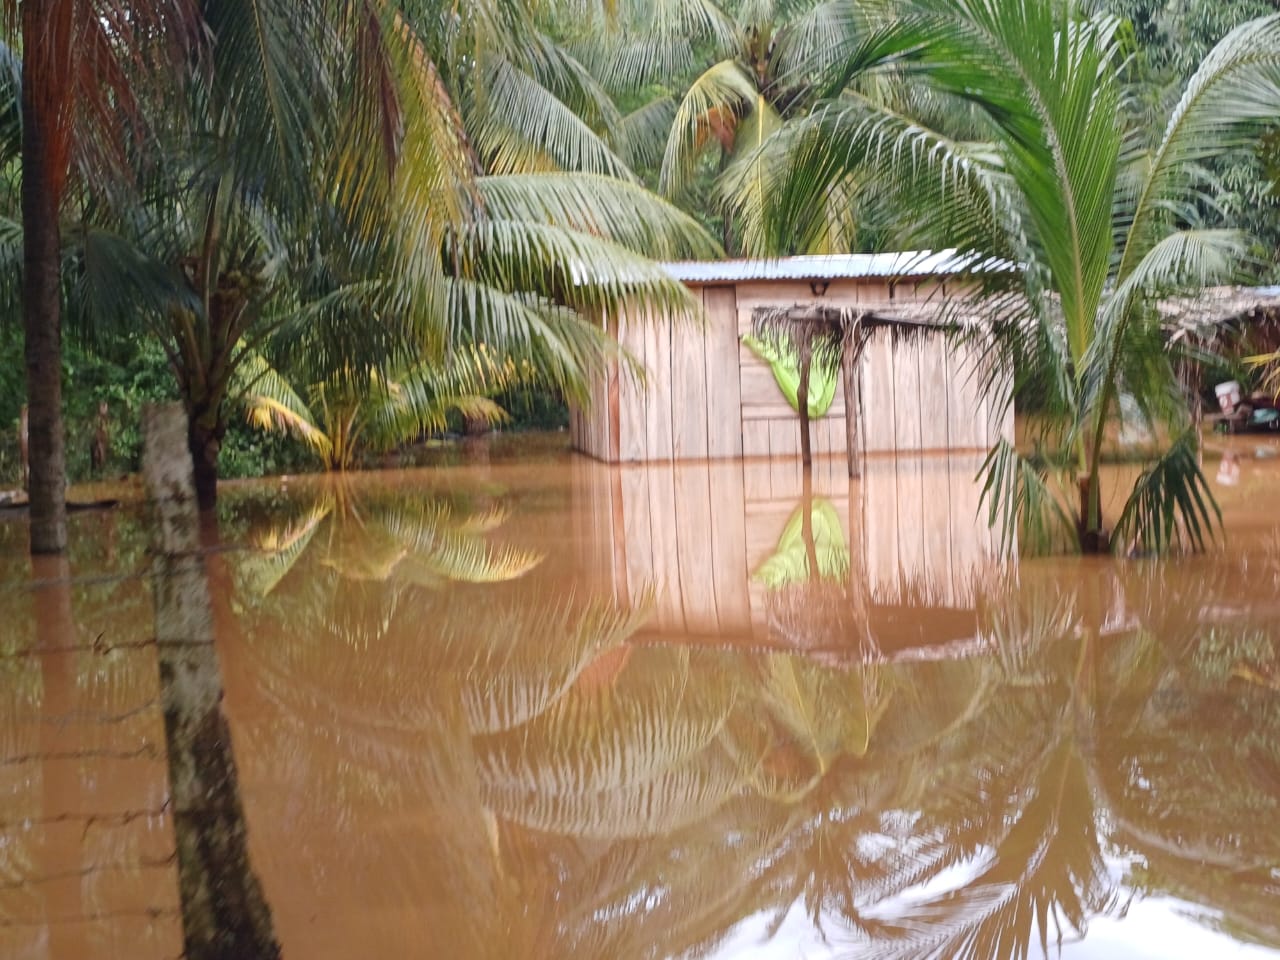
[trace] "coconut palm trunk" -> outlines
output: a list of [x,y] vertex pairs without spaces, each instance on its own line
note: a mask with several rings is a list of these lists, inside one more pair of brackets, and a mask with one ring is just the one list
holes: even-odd
[[24,227],[23,299],[24,357],[29,413],[29,441],[30,549],[33,554],[63,553],[67,546],[65,451],[61,388],[60,237],[58,215],[66,165],[68,83],[58,65],[58,50],[68,42],[71,30],[71,4],[24,4],[21,8],[23,50],[21,107],[23,128],[21,201]]
[[202,510],[211,510],[216,504],[218,473],[218,459],[226,427],[225,417],[221,416],[217,409],[205,404],[188,409],[189,421],[188,441],[193,463],[195,486],[198,506]]
[[800,367],[797,394],[797,403],[800,420],[800,440],[802,463],[808,477],[807,471],[811,468],[811,441],[809,403],[809,391],[812,362],[812,347],[808,338],[803,338],[799,346],[800,352]]

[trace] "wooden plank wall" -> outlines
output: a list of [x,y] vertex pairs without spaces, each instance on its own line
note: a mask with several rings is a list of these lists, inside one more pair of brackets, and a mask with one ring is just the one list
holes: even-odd
[[651,628],[665,634],[708,636],[748,633],[751,625],[751,603],[747,575],[747,514],[744,508],[744,467],[741,461],[723,459],[698,463],[657,463],[621,466],[592,477],[574,493],[589,500],[574,512],[588,520],[604,547],[588,547],[582,552],[583,578],[594,590],[610,593],[620,604],[635,604],[652,595],[655,605]]
[[866,347],[859,371],[863,404],[859,425],[866,454],[989,450],[1001,437],[1013,440],[1013,408],[1003,398],[986,394],[981,388],[980,354],[973,345],[951,343],[942,336],[895,340],[889,330],[878,331]]
[[[619,434],[616,415],[620,383],[627,376],[613,363],[604,375],[593,378],[589,386],[590,395],[586,407],[570,406],[570,434],[573,448],[598,460],[613,462],[618,459]],[[617,323],[611,325],[611,332],[620,337]]]
[[[616,368],[592,385],[590,408],[571,412],[573,447],[605,462],[681,461],[735,457],[799,458],[799,419],[784,399],[767,365],[739,341],[752,330],[752,314],[757,307],[815,303],[843,306],[894,301],[916,302],[946,294],[943,285],[932,282],[887,284],[879,281],[835,281],[817,298],[806,281],[746,283],[700,288],[706,319],[705,326],[623,318],[615,328],[619,341],[645,370],[644,381]],[[981,391],[976,350],[937,338],[896,338],[882,330],[867,346],[859,367],[862,407],[859,413],[859,433],[865,453],[912,453],[922,451],[987,450],[1001,437],[1013,437],[1013,411],[1008,404],[1002,417],[995,414],[1000,405]],[[827,415],[811,423],[813,450],[816,456],[844,456],[847,451],[843,383]]]
[[974,603],[974,586],[999,548],[997,533],[988,527],[985,512],[979,513],[980,485],[975,478],[984,457],[978,453],[945,457],[907,456],[868,459],[861,479],[863,554],[873,601],[883,604],[921,603],[936,607],[967,608]]
[[[738,340],[737,359],[740,372],[742,452],[743,456],[798,459],[800,455],[800,435],[798,414],[790,407],[778,386],[769,366],[741,342],[741,337],[752,332],[754,309],[818,302],[808,282],[793,282],[744,283],[737,286],[736,336]],[[811,422],[812,450],[815,456],[845,455],[846,443],[844,388],[841,382],[826,416]],[[857,302],[862,285],[854,283],[833,283],[821,300],[832,305],[851,305]]]
[[[768,588],[753,579],[754,572],[775,553],[782,534],[794,514],[803,505],[803,476],[798,455],[790,460],[748,460],[743,463],[744,484],[745,550],[742,568],[749,599],[751,637],[766,642],[770,634],[768,619]],[[811,477],[813,498],[826,500],[836,509],[846,545],[856,551],[850,523],[850,482],[847,472],[847,463],[843,457],[815,458]]]
[[663,319],[623,318],[618,327],[618,341],[644,369],[643,379],[624,370],[611,373],[612,382],[593,385],[590,410],[574,411],[571,420],[573,447],[596,458],[610,462],[683,461],[742,456],[741,405],[737,358],[735,294],[733,286],[713,286],[700,289],[707,323],[674,325]]
[[[775,469],[776,463],[758,459],[646,464],[609,467],[580,460],[574,496],[586,499],[574,512],[583,529],[574,531],[583,585],[628,606],[652,597],[656,608],[648,630],[665,636],[767,641],[767,589],[751,576],[775,551],[784,528],[803,501],[801,472]],[[997,536],[978,509],[981,485],[974,480],[983,456],[969,454],[944,457],[922,455],[869,458],[862,479],[850,482],[839,457],[819,460],[813,475],[813,495],[834,505],[854,561],[853,576],[866,576],[873,603],[959,610],[973,607],[976,586],[999,557]]]

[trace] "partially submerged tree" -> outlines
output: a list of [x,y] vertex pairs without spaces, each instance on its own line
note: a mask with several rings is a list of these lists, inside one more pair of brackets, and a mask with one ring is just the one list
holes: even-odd
[[166,129],[166,150],[141,204],[116,216],[115,235],[84,251],[82,278],[94,314],[136,322],[136,303],[166,349],[189,414],[198,493],[206,507],[216,496],[218,450],[231,413],[232,383],[248,359],[260,353],[304,382],[329,384],[348,397],[422,363],[444,364],[453,345],[482,342],[535,367],[548,382],[579,394],[611,348],[595,318],[633,301],[678,313],[695,310],[689,294],[645,257],[716,249],[693,221],[633,184],[605,175],[570,178],[550,172],[481,176],[463,120],[430,57],[427,37],[397,11],[379,8],[372,17],[336,21],[326,4],[264,21],[245,19],[238,9],[209,4],[204,13],[221,37],[207,69],[191,73],[186,92],[189,108]]
[[345,471],[354,467],[362,450],[387,451],[425,435],[446,430],[451,412],[471,421],[494,426],[507,420],[507,414],[492,397],[520,385],[520,368],[509,358],[495,357],[481,347],[455,351],[444,363],[424,362],[390,377],[374,377],[363,389],[350,389],[341,382],[311,384],[300,395],[283,376],[259,359],[242,364],[244,402],[248,420],[260,429],[289,433],[303,440],[320,458],[326,470]]
[[61,383],[61,224],[70,184],[78,177],[90,187],[118,178],[126,167],[127,142],[142,130],[138,89],[147,79],[192,57],[199,34],[193,1],[124,3],[117,0],[54,0],[20,3],[10,0],[0,7],[6,34],[19,40],[22,54],[20,88],[6,83],[8,94],[20,93],[21,128],[6,126],[3,162],[7,162],[17,134],[21,143],[23,247],[21,294],[30,438],[30,546],[32,553],[62,553],[67,545],[65,498],[66,478]]

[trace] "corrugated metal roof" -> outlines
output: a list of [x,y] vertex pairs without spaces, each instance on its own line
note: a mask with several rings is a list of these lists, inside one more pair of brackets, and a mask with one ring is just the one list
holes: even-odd
[[[793,256],[783,258],[668,262],[662,267],[675,279],[692,284],[723,282],[786,280],[825,280],[882,277],[886,278],[927,276],[953,274],[972,269],[978,261],[974,256],[958,256],[955,249],[934,252],[918,251],[866,254]],[[991,268],[998,269],[1001,265],[996,261],[990,261]]]

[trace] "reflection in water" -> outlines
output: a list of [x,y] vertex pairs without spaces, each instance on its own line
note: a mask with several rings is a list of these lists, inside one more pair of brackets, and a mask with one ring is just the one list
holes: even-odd
[[[861,485],[816,470],[813,493],[778,465],[486,468],[336,487],[325,482],[278,499],[256,487],[228,500],[223,532],[255,550],[227,553],[235,627],[219,645],[253,855],[286,957],[422,956],[506,958],[726,956],[995,957],[1103,955],[1087,933],[1103,924],[1122,955],[1201,956],[1163,932],[1178,912],[1220,951],[1234,943],[1280,951],[1280,748],[1279,549],[1255,532],[1233,537],[1237,553],[1165,564],[992,560],[989,532],[973,519],[970,463],[930,460],[869,467]],[[1126,919],[1143,905],[1165,918],[1142,929]]]
[[[305,549],[266,595],[245,591],[233,717],[243,741],[254,839],[286,948],[300,956],[411,955],[429,937],[460,957],[701,957],[741,948],[741,937],[794,936],[797,911],[808,918],[810,951],[847,956],[1016,957],[1078,942],[1093,917],[1124,914],[1135,897],[1166,893],[1223,936],[1280,949],[1277,904],[1280,697],[1268,683],[1280,666],[1269,644],[1277,612],[1259,608],[1261,566],[1224,558],[1163,566],[1062,563],[991,574],[988,543],[965,543],[953,502],[911,501],[947,540],[945,557],[920,549],[909,572],[887,570],[879,524],[914,516],[825,486],[808,505],[775,476],[776,500],[752,477],[737,480],[757,496],[724,504],[727,474],[718,466],[612,471],[580,466],[566,505],[561,477],[522,480],[478,505],[459,492],[432,498],[442,531],[465,529],[498,498],[504,524],[482,523],[484,550],[539,550],[545,559],[500,583],[443,588],[406,579],[351,580],[325,547]],[[702,540],[698,529],[728,528],[736,509],[740,535]],[[664,502],[686,521],[682,529],[661,529]]]
[[169,782],[168,808],[173,818],[183,927],[184,955],[189,960],[277,960],[281,952],[273,934],[270,911],[248,857],[245,822],[229,728],[222,706],[223,687],[215,641],[214,610],[203,556],[192,466],[187,443],[188,421],[181,406],[151,406],[143,412],[145,442],[143,468],[148,493],[153,560],[151,579],[155,610],[154,642],[159,675]]

